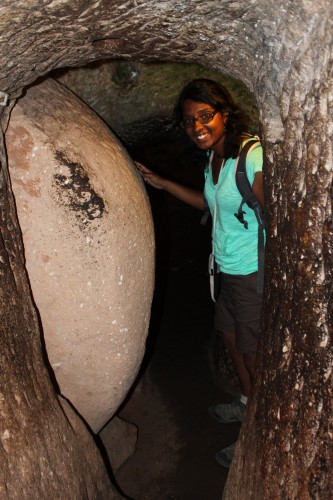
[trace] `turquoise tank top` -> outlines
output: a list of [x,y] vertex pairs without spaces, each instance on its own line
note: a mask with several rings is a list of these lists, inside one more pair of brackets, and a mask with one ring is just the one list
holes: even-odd
[[[246,275],[258,271],[258,224],[254,212],[245,203],[243,206],[244,218],[248,223],[248,230],[238,221],[234,214],[237,212],[242,199],[237,187],[235,177],[235,159],[231,158],[227,159],[224,166],[221,170],[217,184],[213,184],[211,164],[213,154],[211,153],[209,159],[209,163],[205,170],[205,183],[204,192],[211,214],[214,219],[214,208],[216,203],[215,235],[212,234],[215,258],[220,270],[225,273],[235,275]],[[246,170],[249,181],[252,186],[256,172],[262,171],[263,158],[262,147],[259,145],[248,153],[246,163]]]

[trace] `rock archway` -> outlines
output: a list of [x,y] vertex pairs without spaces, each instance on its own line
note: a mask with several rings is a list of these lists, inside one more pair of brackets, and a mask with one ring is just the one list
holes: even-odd
[[[1,235],[2,383],[2,485],[6,485],[8,497],[46,497],[57,491],[59,497],[95,498],[100,494],[107,498],[113,495],[98,457],[81,459],[78,438],[72,428],[81,426],[76,418],[69,426],[53,390],[41,356],[38,324],[24,265],[21,238],[8,178],[6,154],[3,140],[12,104],[26,86],[55,68],[82,65],[100,58],[122,58],[147,61],[162,60],[197,62],[240,79],[253,91],[259,107],[265,156],[267,207],[269,218],[264,326],[257,371],[255,393],[226,486],[225,498],[326,498],[332,486],[331,416],[332,412],[332,220],[331,205],[332,183],[332,4],[327,0],[316,2],[279,0],[272,5],[262,0],[247,2],[170,0],[166,2],[139,0],[88,3],[83,1],[12,3],[3,1],[1,26],[2,58],[0,85],[2,104],[9,98],[9,104],[2,107],[1,178]],[[77,434],[86,436],[81,427]]]

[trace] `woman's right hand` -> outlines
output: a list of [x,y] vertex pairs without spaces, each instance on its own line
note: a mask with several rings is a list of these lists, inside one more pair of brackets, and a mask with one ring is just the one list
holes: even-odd
[[164,182],[166,180],[148,168],[144,165],[137,161],[134,162],[145,182],[157,189],[164,189]]

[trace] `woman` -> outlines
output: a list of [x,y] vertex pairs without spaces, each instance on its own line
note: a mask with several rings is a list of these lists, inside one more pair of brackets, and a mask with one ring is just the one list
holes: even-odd
[[[137,163],[138,168],[146,182],[155,188],[165,190],[179,199],[203,211],[207,202],[211,213],[215,218],[213,241],[215,258],[221,272],[221,292],[216,302],[215,311],[215,329],[222,334],[224,343],[230,354],[240,380],[242,396],[230,404],[220,404],[209,407],[209,412],[212,417],[222,423],[244,421],[247,399],[251,392],[253,380],[261,313],[262,298],[257,292],[258,250],[258,225],[254,212],[250,209],[246,209],[247,230],[235,216],[242,198],[237,188],[235,178],[235,161],[245,143],[252,137],[247,133],[248,123],[246,117],[234,103],[226,89],[216,82],[206,79],[197,79],[187,84],[181,93],[175,109],[176,120],[183,126],[189,138],[200,148],[209,152],[209,160],[205,172],[205,184],[203,192],[194,190],[159,176],[145,166]],[[264,202],[262,168],[262,149],[260,145],[248,153],[246,163],[246,172],[254,193],[263,208]],[[235,443],[216,454],[218,462],[229,468],[234,451]]]

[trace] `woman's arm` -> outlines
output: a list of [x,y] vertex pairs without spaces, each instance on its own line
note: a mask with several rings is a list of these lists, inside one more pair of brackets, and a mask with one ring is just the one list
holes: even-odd
[[204,199],[203,192],[193,189],[187,187],[170,180],[164,178],[158,175],[154,172],[145,166],[138,162],[135,163],[143,178],[147,183],[157,189],[161,189],[166,191],[180,200],[200,210],[204,210]]

